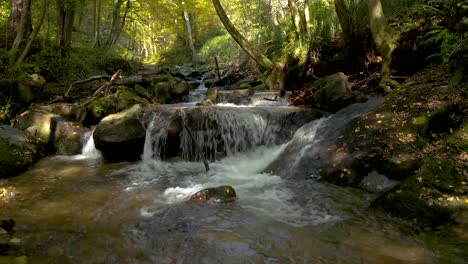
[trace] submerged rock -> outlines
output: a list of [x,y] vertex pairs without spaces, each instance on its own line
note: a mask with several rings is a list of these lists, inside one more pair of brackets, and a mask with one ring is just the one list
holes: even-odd
[[237,198],[236,193],[233,187],[226,185],[225,185],[217,187],[204,189],[198,192],[191,196],[190,201],[194,203],[200,204],[204,204],[209,202],[222,203],[234,202]]
[[96,128],[93,135],[96,147],[100,151],[106,160],[111,162],[130,161],[138,160],[143,152],[144,143],[146,131],[140,121],[143,116],[144,111],[141,105],[134,105],[133,107],[125,111],[115,114],[110,115],[102,119]]
[[24,171],[37,160],[40,156],[36,146],[28,141],[28,135],[24,132],[6,125],[0,125],[0,178],[11,177],[16,175]]

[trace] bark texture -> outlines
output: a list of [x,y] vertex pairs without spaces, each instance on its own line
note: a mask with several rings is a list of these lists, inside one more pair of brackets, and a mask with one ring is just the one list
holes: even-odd
[[370,20],[370,26],[373,38],[376,45],[378,51],[381,55],[383,60],[382,65],[382,75],[380,85],[382,87],[387,91],[388,90],[387,85],[389,83],[393,83],[390,77],[390,70],[392,55],[393,52],[397,46],[398,35],[388,24],[383,11],[382,5],[380,0],[368,0],[368,8]]

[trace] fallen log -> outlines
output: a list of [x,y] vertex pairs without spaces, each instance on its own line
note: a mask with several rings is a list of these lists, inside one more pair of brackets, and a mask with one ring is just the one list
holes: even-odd
[[93,96],[99,97],[100,96],[108,94],[109,92],[110,87],[118,80],[121,78],[122,70],[117,70],[113,75],[110,80],[97,89],[93,94]]
[[79,80],[72,83],[72,84],[77,85],[82,84],[96,80],[107,79],[105,80],[109,80],[113,77],[110,75],[95,75],[97,76],[92,76],[88,78],[83,80]]

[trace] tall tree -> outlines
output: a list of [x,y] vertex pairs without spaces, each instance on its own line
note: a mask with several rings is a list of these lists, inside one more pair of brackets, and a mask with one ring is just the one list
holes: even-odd
[[183,17],[185,24],[186,27],[188,40],[192,55],[192,64],[195,65],[196,65],[197,60],[196,51],[193,39],[192,30],[192,25],[191,25],[189,13],[184,9],[183,13]]
[[100,36],[101,12],[102,4],[101,0],[93,0],[93,39],[94,47],[100,47]]
[[362,64],[366,59],[366,52],[364,42],[367,40],[367,31],[360,30],[358,19],[358,11],[362,4],[365,4],[365,0],[334,0],[335,9],[342,31],[347,51],[346,61],[349,69],[361,70]]
[[48,4],[48,0],[43,0],[43,3],[41,11],[39,21],[38,19],[37,24],[35,27],[33,31],[29,36],[28,40],[21,54],[18,59],[17,58],[16,64],[20,64],[22,62],[29,52],[32,44],[35,40],[37,36],[37,35],[41,28],[44,21],[45,16],[46,16]]
[[19,26],[13,43],[11,48],[9,52],[9,60],[10,64],[14,63],[16,60],[20,45],[23,41],[26,33],[26,29],[28,22],[30,18],[30,13],[24,11],[28,9],[24,7],[30,6],[30,1],[32,0],[24,0],[22,3],[23,8],[21,14]]
[[370,19],[370,26],[373,38],[377,48],[377,50],[381,55],[383,60],[382,64],[381,79],[379,86],[383,88],[386,91],[390,91],[388,84],[396,84],[396,81],[392,80],[390,76],[390,69],[392,57],[393,52],[397,46],[397,41],[399,37],[398,33],[391,28],[388,24],[383,11],[382,5],[380,0],[368,0],[368,11]]
[[275,67],[274,63],[261,52],[251,45],[249,41],[237,30],[228,17],[225,12],[219,0],[212,0],[213,4],[218,15],[221,21],[226,29],[232,37],[248,55],[260,65],[267,70],[271,71]]
[[76,8],[76,0],[57,0],[57,34],[56,41],[57,39],[57,44],[62,50],[66,52],[70,48],[71,44],[73,28]]
[[12,32],[17,33],[18,31],[21,27],[21,18],[23,13],[27,14],[26,15],[26,19],[25,24],[22,29],[25,33],[29,33],[32,31],[31,6],[31,1],[23,0],[11,0],[11,5],[9,21],[10,25],[10,28]]

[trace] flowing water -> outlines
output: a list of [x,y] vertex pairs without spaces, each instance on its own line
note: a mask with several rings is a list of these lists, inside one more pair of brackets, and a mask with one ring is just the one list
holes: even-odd
[[[314,162],[308,162],[323,145],[334,140],[346,124],[344,120],[363,112],[372,105],[372,101],[367,104],[351,107],[335,115],[309,123],[297,130],[290,142],[261,144],[263,137],[276,137],[277,133],[265,133],[267,126],[255,111],[247,116],[258,120],[254,128],[243,126],[242,115],[230,114],[230,122],[217,126],[227,143],[241,141],[245,142],[229,150],[227,156],[210,164],[211,170],[207,173],[200,162],[174,161],[162,161],[156,153],[160,151],[160,138],[165,136],[165,129],[155,129],[166,120],[154,117],[148,122],[147,135],[142,161],[133,163],[106,164],[91,146],[92,136],[88,135],[89,146],[85,145],[82,155],[71,157],[58,156],[45,158],[25,173],[1,184],[12,194],[2,201],[0,219],[13,218],[17,224],[14,235],[16,246],[9,250],[12,255],[27,255],[31,263],[465,263],[468,258],[467,243],[468,234],[465,228],[442,229],[436,232],[413,232],[398,222],[367,208],[375,196],[364,191],[352,188],[344,188],[307,179],[306,174],[315,168]],[[235,203],[198,205],[185,202],[199,189],[229,184],[235,188],[239,199]],[[225,119],[226,110],[210,114],[215,121]],[[210,134],[196,134],[200,145],[210,142],[202,140]],[[231,130],[238,124],[238,130],[249,130],[250,136]],[[188,140],[181,140],[181,149],[191,144]],[[200,123],[201,129],[207,129],[206,123]]]

